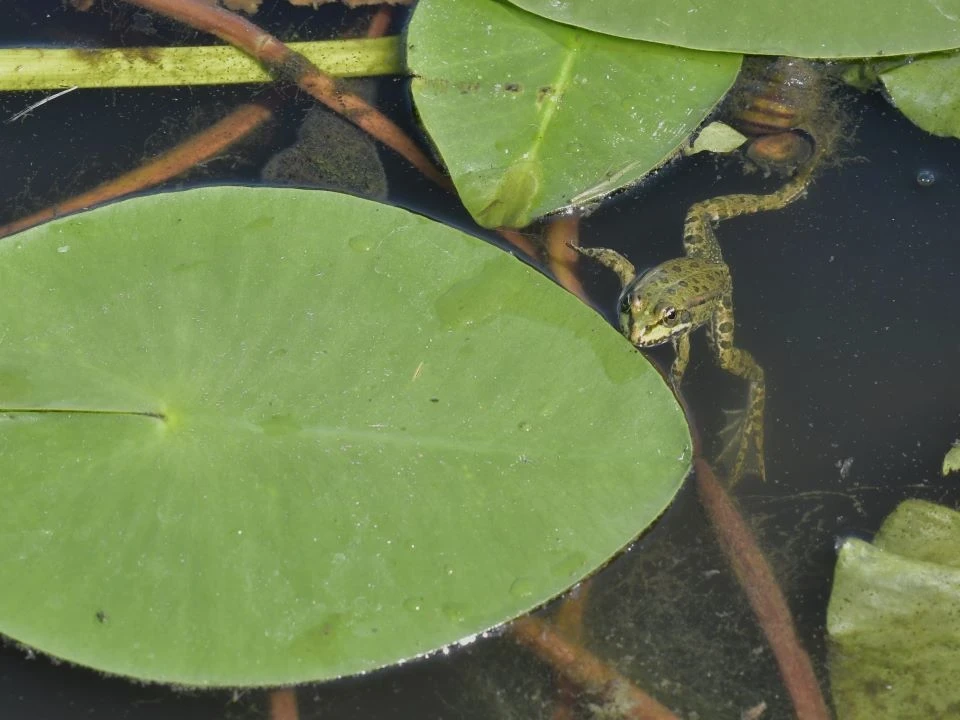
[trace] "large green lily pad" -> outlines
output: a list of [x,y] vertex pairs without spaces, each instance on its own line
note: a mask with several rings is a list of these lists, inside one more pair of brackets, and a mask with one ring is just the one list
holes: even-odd
[[960,717],[960,687],[955,681],[960,669],[960,512],[922,501],[910,500],[903,502],[884,522],[872,544],[851,538],[841,545],[827,617],[827,626],[830,642],[830,672],[832,692],[839,720],[921,720]]
[[265,685],[334,677],[367,670],[442,647],[521,614],[586,575],[630,541],[664,509],[687,472],[689,439],[680,411],[660,376],[619,334],[571,296],[519,261],[482,241],[402,210],[342,195],[296,190],[212,188],[138,199],[72,217],[0,241],[0,480],[0,633],[53,655],[113,673],[190,685]]
[[585,204],[639,179],[672,156],[732,85],[740,65],[740,56],[693,51],[616,38],[561,25],[493,0],[420,0],[408,32],[408,60],[413,72],[412,92],[423,123],[440,151],[465,206],[480,225],[522,227],[537,217],[571,204]]
[[553,20],[617,36],[706,50],[816,58],[854,58],[930,52],[960,47],[960,0],[875,0],[868,4],[855,0],[795,0],[776,2],[768,0],[726,0],[722,2],[702,2],[698,0],[511,0],[514,4]]

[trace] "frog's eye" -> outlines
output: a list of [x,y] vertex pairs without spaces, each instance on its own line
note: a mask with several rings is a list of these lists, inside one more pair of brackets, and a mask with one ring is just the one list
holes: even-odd
[[663,323],[668,326],[673,326],[679,321],[679,314],[675,307],[667,306],[662,310],[661,317]]
[[631,310],[631,304],[629,295],[623,294],[620,299],[619,308],[620,314],[629,314]]

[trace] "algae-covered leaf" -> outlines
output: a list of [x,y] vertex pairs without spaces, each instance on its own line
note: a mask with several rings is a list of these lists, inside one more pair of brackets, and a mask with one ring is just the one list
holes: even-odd
[[261,178],[270,184],[283,184],[336,189],[372,199],[386,199],[388,191],[386,174],[374,143],[370,136],[342,116],[318,104],[308,111],[300,127],[296,143],[271,156],[261,171]]
[[514,4],[553,20],[612,35],[705,50],[815,58],[854,58],[930,52],[960,47],[960,0],[875,0],[868,4],[855,0],[791,0],[787,2],[771,2],[767,0],[729,0],[705,3],[697,0],[511,0]]
[[960,668],[960,513],[924,501],[905,501],[884,523],[873,545],[853,538],[844,542],[840,549],[828,611],[827,626],[830,642],[830,671],[832,692],[839,720],[923,720],[958,716],[960,709],[960,686],[955,681]]
[[960,137],[960,53],[946,53],[916,59],[912,62],[881,73],[880,78],[892,101],[901,112],[916,125],[930,133],[940,136]]
[[521,227],[541,215],[573,203],[588,202],[641,178],[675,152],[731,86],[739,67],[740,56],[698,52],[610,37],[554,23],[495,0],[421,0],[408,30],[408,61],[415,76],[411,84],[417,110],[445,162],[465,206],[481,225]]
[[476,238],[396,208],[333,193],[272,189],[212,188],[136,199],[67,218],[0,241],[0,480],[0,633],[47,653],[113,673],[189,685],[243,686],[293,683],[365,671],[439,648],[523,613],[586,575],[630,541],[665,508],[688,470],[689,435],[671,392],[649,363],[593,312],[529,267]]
[[945,476],[951,473],[960,472],[960,441],[955,441],[954,443],[945,455],[942,467],[942,474]]
[[920,500],[911,499],[903,502],[885,519],[873,541],[874,547],[915,560],[934,563],[949,567],[960,568],[960,513],[944,506]]

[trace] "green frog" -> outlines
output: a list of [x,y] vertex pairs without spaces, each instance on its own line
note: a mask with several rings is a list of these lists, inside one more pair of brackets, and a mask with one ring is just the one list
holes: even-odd
[[691,332],[706,326],[710,348],[721,368],[747,381],[749,386],[745,411],[734,425],[730,441],[719,460],[730,469],[730,483],[735,484],[746,471],[753,471],[764,479],[764,417],[765,392],[764,371],[749,352],[735,345],[731,274],[724,260],[714,229],[714,223],[741,215],[783,208],[803,195],[811,179],[816,162],[811,161],[795,177],[776,192],[766,195],[741,194],[716,197],[694,204],[687,213],[684,225],[683,244],[686,256],[667,261],[639,275],[628,259],[615,251],[603,248],[575,248],[578,252],[597,261],[616,273],[622,285],[619,308],[622,333],[639,349],[671,342],[676,355],[669,372],[670,381],[677,393],[689,359]]

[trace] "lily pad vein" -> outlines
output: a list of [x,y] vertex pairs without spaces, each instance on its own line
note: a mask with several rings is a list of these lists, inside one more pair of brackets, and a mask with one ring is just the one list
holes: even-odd
[[581,41],[578,37],[573,39],[572,43],[564,60],[560,67],[555,83],[556,92],[548,94],[545,98],[540,115],[540,122],[532,144],[528,153],[528,159],[536,160],[546,135],[549,127],[557,111],[563,98],[566,94],[574,76],[573,68],[580,53]]

